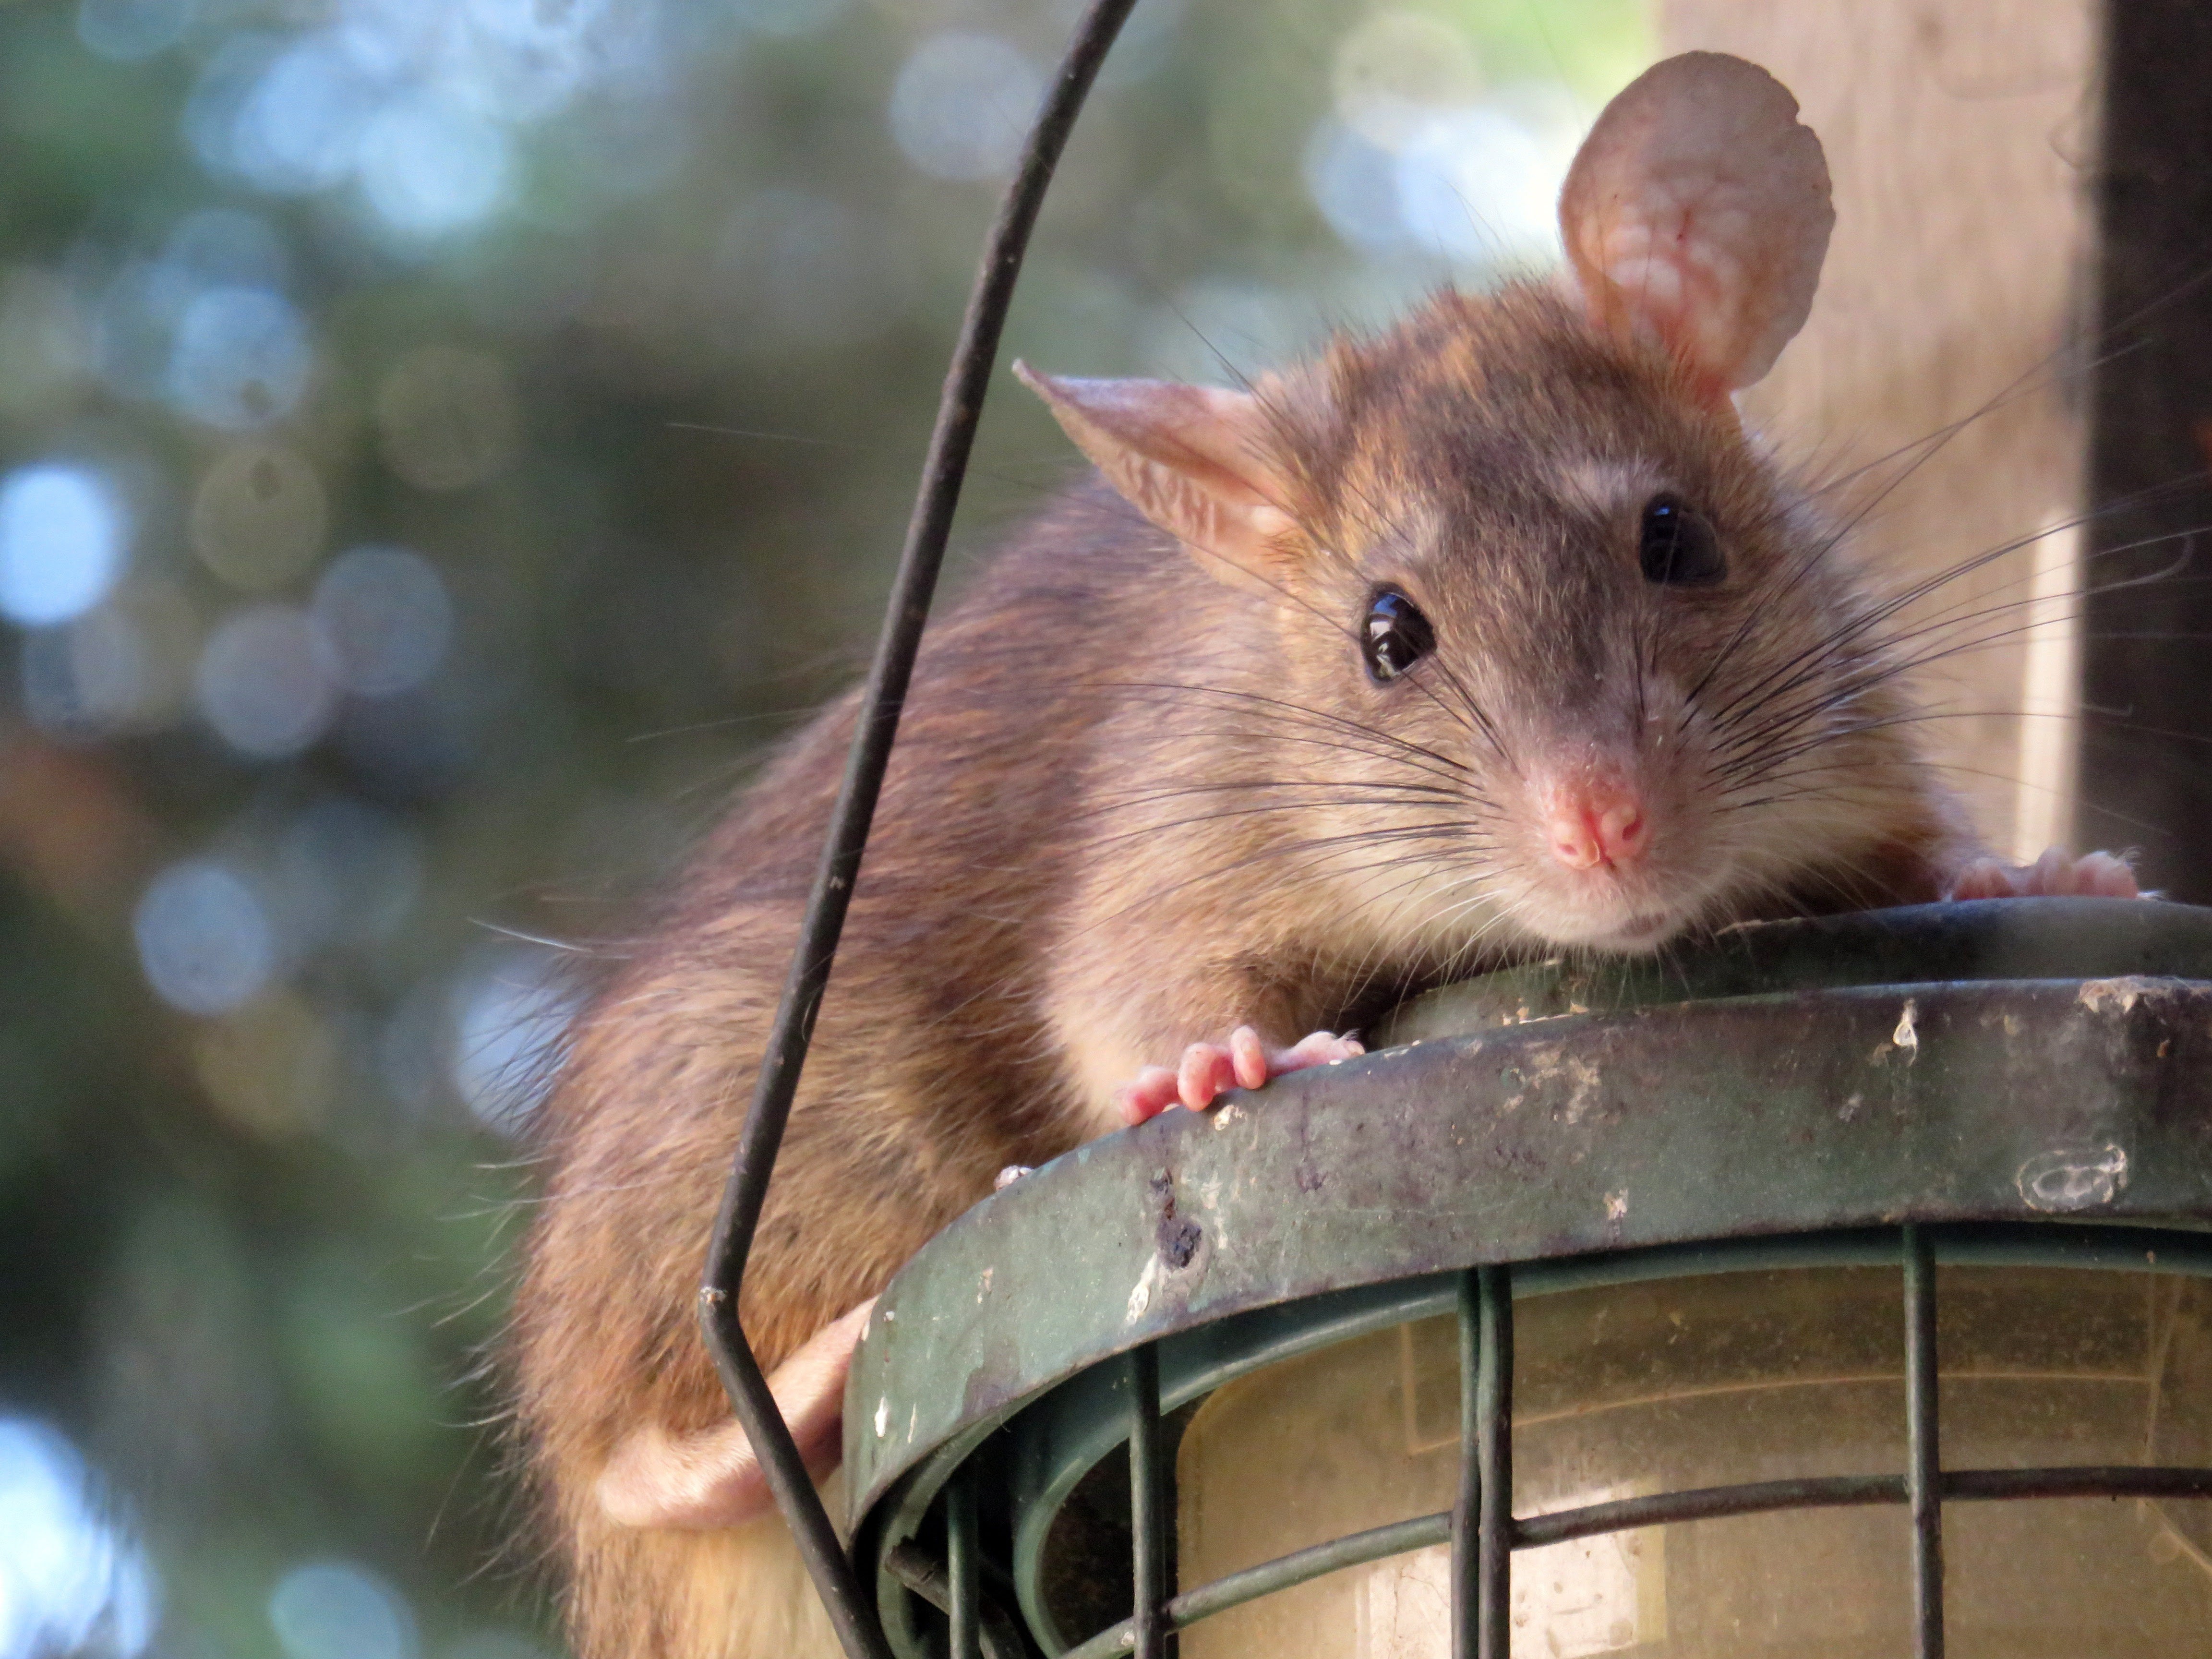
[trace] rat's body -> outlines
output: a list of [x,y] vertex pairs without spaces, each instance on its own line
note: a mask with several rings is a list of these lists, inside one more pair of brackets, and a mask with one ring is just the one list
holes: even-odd
[[[1144,1066],[1249,1024],[1268,1045],[1359,1024],[1413,988],[1537,950],[1641,950],[1733,920],[1938,898],[1977,855],[1960,811],[1920,758],[1877,611],[1814,506],[1743,434],[1726,399],[1730,365],[1603,325],[1603,307],[1529,284],[1486,299],[1443,295],[1393,332],[1245,395],[1054,381],[1039,386],[1121,495],[1087,483],[1030,524],[925,646],[823,1011],[747,1273],[744,1324],[771,1372],[878,1289],[933,1232],[986,1194],[1002,1165],[1039,1164],[1164,1103],[1178,1082]],[[693,1322],[704,1243],[784,975],[852,726],[851,696],[799,735],[696,858],[663,925],[626,957],[579,1027],[545,1121],[551,1173],[518,1309],[520,1403],[572,1579],[572,1633],[581,1659],[777,1659],[834,1650],[781,1523],[732,1501],[726,1457],[735,1431]],[[1655,522],[1693,555],[1719,565],[1653,564]],[[823,1456],[821,1389],[805,1441]],[[1206,1047],[1196,1071],[1243,1066]]]

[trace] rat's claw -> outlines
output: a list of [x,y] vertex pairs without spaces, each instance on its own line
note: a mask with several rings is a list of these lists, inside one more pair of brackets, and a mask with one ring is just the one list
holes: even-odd
[[2017,867],[1996,858],[1982,858],[1966,866],[1954,883],[1950,895],[1953,899],[2076,896],[2131,898],[2142,896],[2134,872],[2124,858],[2101,851],[2075,858],[2061,848],[2050,848],[2033,864]]
[[2096,851],[2076,860],[2073,869],[2075,893],[2089,896],[2124,898],[2143,896],[2133,869],[2124,858],[2107,853]]
[[1270,1057],[1271,1075],[1278,1075],[1316,1066],[1362,1056],[1366,1053],[1363,1043],[1351,1033],[1340,1036],[1325,1030],[1311,1033],[1289,1049],[1280,1051]]

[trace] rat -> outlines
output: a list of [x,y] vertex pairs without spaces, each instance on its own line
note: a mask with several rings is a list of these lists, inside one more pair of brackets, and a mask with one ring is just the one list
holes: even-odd
[[[1442,291],[1392,328],[1234,389],[1054,378],[1015,366],[1097,470],[1022,528],[924,644],[837,961],[745,1279],[741,1318],[811,1467],[825,1481],[836,1463],[843,1382],[875,1293],[930,1236],[991,1191],[995,1171],[1042,1164],[1093,1136],[1361,1050],[1352,1031],[1414,989],[1537,954],[1639,954],[1733,922],[1959,896],[2136,890],[2123,859],[2054,852],[2024,869],[1992,858],[1921,750],[1892,617],[1820,501],[1744,430],[1732,393],[1761,378],[1808,314],[1832,219],[1824,155],[1784,87],[1741,59],[1695,52],[1658,64],[1609,104],[1575,159],[1559,203],[1567,273],[1477,295]],[[741,798],[574,1026],[538,1127],[548,1170],[514,1314],[517,1419],[540,1481],[580,1659],[834,1654],[836,1644],[693,1324],[702,1253],[781,985],[856,714],[849,694],[794,736]]]

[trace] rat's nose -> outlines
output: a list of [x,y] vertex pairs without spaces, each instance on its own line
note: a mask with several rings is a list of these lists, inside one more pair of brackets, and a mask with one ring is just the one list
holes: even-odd
[[1587,870],[1601,865],[1624,866],[1639,860],[1649,843],[1648,819],[1638,793],[1626,783],[1611,781],[1588,780],[1561,787],[1552,792],[1546,828],[1550,849],[1561,864],[1572,870]]

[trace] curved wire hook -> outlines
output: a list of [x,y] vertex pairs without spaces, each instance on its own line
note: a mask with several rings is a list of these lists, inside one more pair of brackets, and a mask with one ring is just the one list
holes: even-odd
[[1042,202],[1079,109],[1135,0],[1094,0],[1081,21],[1026,141],[1018,169],[993,224],[945,385],[917,496],[799,938],[711,1237],[698,1308],[703,1334],[735,1412],[745,1429],[849,1659],[892,1659],[872,1598],[842,1547],[741,1326],[738,1311],[744,1273],[861,861],[1015,284]]

